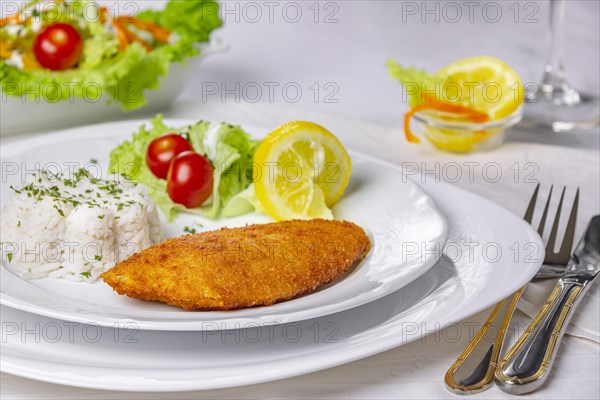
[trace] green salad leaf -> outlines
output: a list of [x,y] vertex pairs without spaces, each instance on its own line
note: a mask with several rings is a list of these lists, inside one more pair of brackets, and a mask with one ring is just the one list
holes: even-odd
[[423,70],[412,67],[405,67],[390,59],[386,64],[388,68],[388,73],[390,77],[398,80],[403,86],[411,107],[421,104],[425,102],[425,90],[434,91],[438,85],[442,83],[443,79],[430,74]]
[[140,13],[137,17],[142,20],[156,23],[181,36],[185,36],[193,41],[200,42],[208,41],[210,32],[222,25],[219,15],[219,6],[215,1],[209,0],[171,0],[167,5],[163,11],[147,10]]
[[252,159],[258,142],[251,140],[249,135],[238,126],[223,123],[221,124],[211,124],[200,134],[194,130],[190,130],[190,141],[195,149],[202,149],[202,153],[212,162],[214,169],[213,179],[221,184],[214,184],[212,199],[212,207],[206,211],[205,215],[214,219],[218,214],[222,205],[226,204],[230,199],[245,189],[252,181]]
[[247,188],[230,199],[224,206],[221,214],[225,217],[233,217],[255,211],[262,213],[267,213],[258,199],[256,195],[254,184],[250,184]]
[[[121,174],[131,180],[144,184],[159,207],[165,215],[167,221],[172,221],[179,210],[202,215],[209,218],[217,218],[223,209],[229,210],[226,216],[240,215],[255,208],[247,208],[244,212],[239,206],[228,204],[252,184],[252,161],[258,142],[252,139],[241,127],[225,123],[213,123],[202,121],[190,126],[178,128],[165,126],[162,116],[158,116],[151,120],[151,127],[141,126],[131,139],[122,143],[110,153],[110,173]],[[147,148],[156,137],[169,132],[177,132],[186,135],[194,150],[208,158],[214,167],[214,180],[212,196],[204,206],[193,209],[188,209],[172,201],[168,195],[165,180],[157,178],[149,169],[145,160]]]
[[[187,58],[201,54],[196,43],[208,41],[210,32],[222,25],[218,15],[218,3],[212,0],[171,0],[163,11],[150,10],[140,13],[137,18],[148,21],[156,22],[173,33],[170,43],[158,45],[151,53],[147,51],[138,43],[133,43],[120,53],[117,40],[114,34],[101,23],[99,19],[84,18],[86,1],[68,3],[76,19],[69,22],[77,24],[84,40],[84,49],[79,65],[75,68],[63,71],[54,71],[46,69],[22,70],[6,60],[0,60],[0,81],[3,94],[10,96],[24,96],[31,101],[41,101],[56,102],[81,98],[94,102],[100,101],[105,94],[109,100],[118,104],[125,110],[133,110],[146,104],[146,91],[160,88],[160,78],[167,75],[172,62],[183,62]],[[0,28],[0,37],[8,41],[14,38],[6,28]]]

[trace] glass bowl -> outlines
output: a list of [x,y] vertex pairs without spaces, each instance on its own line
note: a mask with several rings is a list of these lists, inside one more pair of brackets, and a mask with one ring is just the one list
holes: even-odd
[[458,117],[454,114],[429,111],[416,113],[412,118],[416,121],[414,133],[418,136],[426,138],[436,147],[446,151],[462,153],[491,150],[501,145],[504,141],[506,130],[522,120],[522,107],[519,107],[516,111],[502,119],[479,123],[470,122],[462,117]]

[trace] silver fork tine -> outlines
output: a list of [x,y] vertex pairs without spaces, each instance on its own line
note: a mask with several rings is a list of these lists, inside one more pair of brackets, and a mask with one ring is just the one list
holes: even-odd
[[556,245],[556,240],[562,207],[566,187],[563,188],[552,226],[551,232],[548,241],[546,245],[546,252],[545,259],[546,263],[555,264],[559,263],[555,260],[557,255],[554,250]]
[[538,183],[531,198],[529,205],[524,216],[524,220],[531,224],[536,204],[540,186],[540,184]]
[[[566,188],[563,189],[552,225],[550,236],[545,246],[544,264],[533,279],[539,279],[556,278],[562,275],[570,258],[574,240],[574,234],[577,216],[579,197],[579,188],[577,191],[571,210],[559,252],[554,251],[557,240],[558,225],[560,221],[560,216],[562,212],[563,201]],[[543,231],[542,225],[538,231]],[[546,208],[549,206],[547,202]]]
[[552,197],[553,185],[551,185],[549,194],[548,195],[547,202],[546,202],[540,223],[538,227],[538,233],[541,237],[543,236],[543,232],[546,224],[546,220],[548,212],[550,202]]
[[571,210],[564,237],[562,244],[558,253],[555,255],[557,259],[557,263],[562,264],[566,264],[571,256],[571,251],[573,246],[575,230],[575,226],[577,217],[579,197],[579,189],[578,187],[576,194]]

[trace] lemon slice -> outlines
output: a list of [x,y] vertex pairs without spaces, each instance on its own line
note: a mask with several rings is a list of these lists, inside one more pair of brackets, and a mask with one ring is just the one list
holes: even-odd
[[490,140],[497,132],[496,130],[492,130],[473,132],[464,132],[448,129],[428,127],[425,133],[426,138],[436,147],[445,150],[453,152],[464,153],[474,151],[480,143]]
[[284,124],[269,134],[260,144],[254,156],[254,161],[260,172],[254,179],[256,195],[267,213],[276,220],[322,218],[333,219],[330,207],[336,203],[343,194],[351,175],[351,160],[345,148],[335,136],[318,124],[301,121],[295,121]]
[[479,56],[461,60],[450,64],[438,71],[435,76],[444,80],[443,99],[449,102],[469,107],[487,113],[492,120],[504,118],[517,110],[524,100],[524,92],[523,85],[519,76],[514,70],[501,60],[487,56]]

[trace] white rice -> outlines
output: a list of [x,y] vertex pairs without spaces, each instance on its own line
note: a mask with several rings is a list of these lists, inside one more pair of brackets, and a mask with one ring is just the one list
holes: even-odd
[[82,169],[67,180],[62,176],[50,175],[44,172],[31,176],[31,180],[22,188],[13,188],[11,196],[0,215],[1,243],[1,260],[10,270],[20,274],[24,279],[59,278],[75,281],[93,282],[103,273],[133,253],[163,241],[156,205],[144,186],[122,181],[94,179]]

